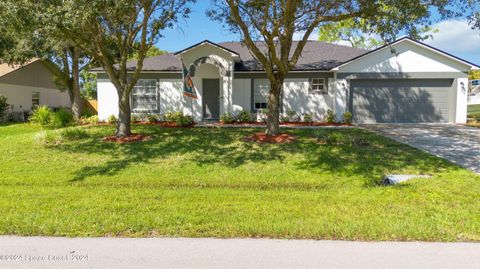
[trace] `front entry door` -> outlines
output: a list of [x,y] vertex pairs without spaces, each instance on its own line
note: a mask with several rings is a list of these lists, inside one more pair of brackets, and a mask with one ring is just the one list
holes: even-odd
[[218,120],[220,112],[219,108],[220,86],[219,79],[203,79],[203,99],[202,97],[203,103],[203,120]]

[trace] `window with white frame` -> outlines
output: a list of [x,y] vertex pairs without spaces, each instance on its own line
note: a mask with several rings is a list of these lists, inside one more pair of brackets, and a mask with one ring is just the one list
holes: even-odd
[[158,111],[158,100],[157,81],[154,79],[140,79],[132,91],[132,108],[133,112],[139,112],[152,113]]
[[254,109],[257,110],[267,109],[268,97],[269,90],[270,86],[268,80],[255,80],[254,95]]
[[38,107],[40,104],[40,92],[32,92],[32,109]]
[[310,84],[309,93],[312,94],[328,94],[328,92],[327,88],[325,84],[325,79],[323,78],[311,78],[310,80]]

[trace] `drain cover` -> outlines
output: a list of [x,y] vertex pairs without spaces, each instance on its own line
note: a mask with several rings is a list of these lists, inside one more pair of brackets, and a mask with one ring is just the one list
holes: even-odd
[[431,178],[431,176],[429,175],[386,175],[383,180],[383,183],[386,185],[393,185],[398,184],[402,182],[407,181],[414,178]]

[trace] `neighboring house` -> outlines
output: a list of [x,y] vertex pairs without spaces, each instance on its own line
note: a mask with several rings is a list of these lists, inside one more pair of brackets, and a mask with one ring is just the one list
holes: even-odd
[[[284,84],[281,109],[283,113],[292,109],[300,114],[311,113],[318,122],[324,120],[328,109],[335,112],[339,121],[344,112],[352,111],[355,123],[387,122],[443,122],[466,123],[467,104],[468,70],[479,68],[473,64],[417,41],[405,37],[385,46],[371,51],[315,41],[308,41],[297,65],[289,74]],[[170,111],[181,111],[187,114],[193,114],[196,121],[218,119],[224,112],[237,113],[243,109],[254,113],[266,108],[269,82],[259,62],[252,57],[247,48],[238,42],[215,43],[208,41],[204,41],[181,51],[145,59],[141,79],[132,92],[131,104],[133,113],[154,113],[163,114]],[[94,69],[98,74],[98,100],[99,118],[105,120],[109,116],[118,114],[118,96],[115,88],[102,69]],[[182,68],[181,59],[189,69],[199,98],[193,100],[182,95]],[[134,69],[134,63],[130,63],[129,68]]]
[[41,61],[37,59],[23,65],[11,66],[7,64],[0,64],[0,95],[7,96],[7,103],[10,104],[12,112],[16,113],[24,111],[30,111],[35,107],[41,105],[46,105],[52,107],[70,107],[70,101],[68,93],[65,91],[61,92],[55,84],[53,75]]
[[468,98],[468,104],[474,105],[475,104],[480,104],[480,80],[473,80],[469,82],[469,84],[470,92]]

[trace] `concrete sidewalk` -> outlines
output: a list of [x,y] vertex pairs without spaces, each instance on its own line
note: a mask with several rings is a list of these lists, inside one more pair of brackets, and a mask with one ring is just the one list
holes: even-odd
[[232,239],[147,238],[131,239],[123,238],[55,238],[33,237],[0,237],[0,268],[117,268],[242,268],[373,268],[480,268],[480,243],[434,243],[412,242],[368,242],[289,240]]

